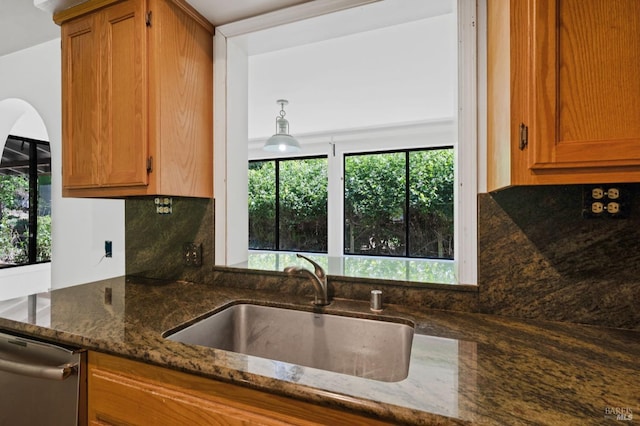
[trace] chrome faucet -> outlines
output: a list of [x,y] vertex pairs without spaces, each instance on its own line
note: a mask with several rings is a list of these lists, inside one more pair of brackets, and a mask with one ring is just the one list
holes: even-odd
[[329,304],[327,288],[327,277],[325,272],[320,265],[319,265],[314,261],[303,255],[297,254],[297,258],[302,258],[311,263],[314,267],[314,272],[312,272],[308,269],[296,266],[289,266],[284,268],[284,272],[291,274],[296,273],[300,273],[308,275],[312,282],[314,289],[315,297],[314,304],[320,306],[328,305]]

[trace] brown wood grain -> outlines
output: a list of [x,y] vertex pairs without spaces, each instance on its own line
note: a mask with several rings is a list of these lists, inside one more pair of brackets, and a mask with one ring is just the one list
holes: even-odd
[[165,194],[179,194],[185,192],[194,196],[211,197],[213,191],[213,40],[210,34],[179,7],[173,3],[161,0],[152,0],[149,6],[158,11],[150,35],[152,67],[151,104],[155,106],[155,112],[151,118],[151,126],[157,146],[155,162],[163,172],[158,178],[158,192]]
[[387,423],[353,414],[282,397],[167,369],[96,352],[90,352],[88,366],[88,412],[90,424],[105,424],[202,425],[318,425],[322,424],[341,425],[382,425]]
[[[640,80],[636,77],[640,66],[640,2],[633,0],[610,1],[604,0],[490,0],[488,4],[488,114],[489,126],[510,116],[511,141],[509,150],[503,134],[504,124],[500,126],[500,133],[488,131],[488,189],[492,190],[511,185],[640,182]],[[527,125],[529,144],[523,151],[518,148],[520,122]],[[510,82],[505,82],[503,67],[496,76],[491,64],[505,64],[508,59]],[[502,14],[508,9],[510,47],[505,49],[506,26]],[[506,105],[503,97],[490,95],[501,91],[510,92],[510,104]],[[510,179],[504,179],[506,162],[510,164]]]
[[101,101],[101,156],[100,169],[102,173],[101,186],[108,187],[147,185],[146,161],[148,157],[147,128],[147,87],[145,51],[146,46],[145,9],[142,2],[129,0],[112,6],[100,13],[102,33],[101,42],[101,80],[102,84]]
[[71,188],[84,188],[96,186],[98,181],[98,170],[99,107],[98,56],[93,53],[99,37],[95,16],[88,16],[70,23],[62,28],[62,90],[64,94],[62,106],[62,137],[65,142],[62,147],[63,165],[63,186]]
[[[149,195],[162,195],[212,198],[213,192],[213,27],[185,2],[177,0],[125,0],[115,1],[92,0],[58,17],[63,32],[63,195],[79,197],[119,197]],[[151,12],[151,23],[147,26],[147,12]],[[151,160],[151,172],[146,169]]]

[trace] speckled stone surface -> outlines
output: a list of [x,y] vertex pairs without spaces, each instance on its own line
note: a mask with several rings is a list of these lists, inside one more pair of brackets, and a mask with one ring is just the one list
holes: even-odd
[[[582,219],[582,185],[515,187],[493,193],[479,195],[478,236],[478,286],[457,286],[329,276],[331,288],[336,297],[366,300],[371,289],[382,288],[389,302],[421,309],[426,308],[488,313],[500,315],[635,329],[640,329],[640,272],[640,184],[624,186],[630,210],[628,219]],[[126,200],[126,272],[128,276],[207,283],[220,282],[234,268],[214,268],[213,200],[174,198],[174,214],[165,216],[156,214],[152,198]],[[271,288],[282,280],[282,274],[244,270],[243,288]],[[183,264],[181,250],[184,242],[195,242],[203,246],[203,262],[201,267],[188,267]],[[235,286],[241,269],[235,268],[231,286]]]
[[622,219],[585,219],[581,216],[583,185],[536,187],[514,187],[492,194],[480,194],[479,199],[479,237],[478,282],[480,311],[486,313],[636,329],[640,329],[640,249],[640,185],[624,185],[630,206],[629,218]]
[[[214,201],[210,199],[172,197],[172,214],[157,214],[153,197],[127,199],[125,203],[125,247],[126,253],[125,266],[126,274],[155,279],[182,280],[197,282],[206,282],[212,274],[214,262]],[[202,266],[186,266],[183,260],[183,247],[185,243],[195,243],[202,246]]]
[[[401,282],[389,280],[354,278],[329,275],[328,280],[328,291],[331,296],[346,299],[369,301],[371,289],[382,290],[384,302],[406,306],[410,306],[416,309],[441,309],[471,312],[478,312],[478,287],[471,285],[454,285]],[[286,294],[311,295],[312,290],[306,277],[290,276],[281,272],[248,270],[240,268],[216,267],[214,271],[215,285],[249,289],[279,290]]]
[[[437,310],[418,310],[388,303],[382,315],[402,318],[415,322],[417,333],[413,342],[409,377],[399,382],[387,383],[234,353],[163,340],[162,333],[211,311],[238,301],[257,301],[310,310],[310,296],[301,293],[234,287],[176,282],[162,283],[136,279],[117,278],[89,284],[52,291],[50,321],[39,317],[36,325],[0,317],[0,328],[122,356],[316,403],[350,410],[385,419],[394,424],[480,424],[503,425],[536,424],[556,425],[561,424],[597,425],[617,423],[606,418],[615,409],[630,410],[636,417],[640,411],[640,358],[640,332],[557,322],[545,322],[472,313]],[[325,312],[345,312],[357,316],[372,316],[366,303],[336,298]]]

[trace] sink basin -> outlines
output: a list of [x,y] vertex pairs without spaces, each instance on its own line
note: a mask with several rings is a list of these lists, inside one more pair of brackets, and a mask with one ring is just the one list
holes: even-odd
[[407,377],[414,329],[408,322],[392,322],[322,313],[309,312],[277,307],[243,303],[230,306],[185,328],[165,333],[167,339],[188,344],[199,345],[234,352],[386,382],[397,382]]

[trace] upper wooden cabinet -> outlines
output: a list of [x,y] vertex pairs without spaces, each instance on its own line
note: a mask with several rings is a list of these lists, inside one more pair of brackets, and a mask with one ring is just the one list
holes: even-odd
[[640,0],[488,0],[488,190],[513,185],[630,182],[640,182],[640,80],[637,76],[640,62]]
[[203,197],[213,197],[213,26],[182,0],[92,0],[54,15],[54,19],[62,28],[62,120],[63,195],[75,197],[120,197],[146,195],[161,195]]

